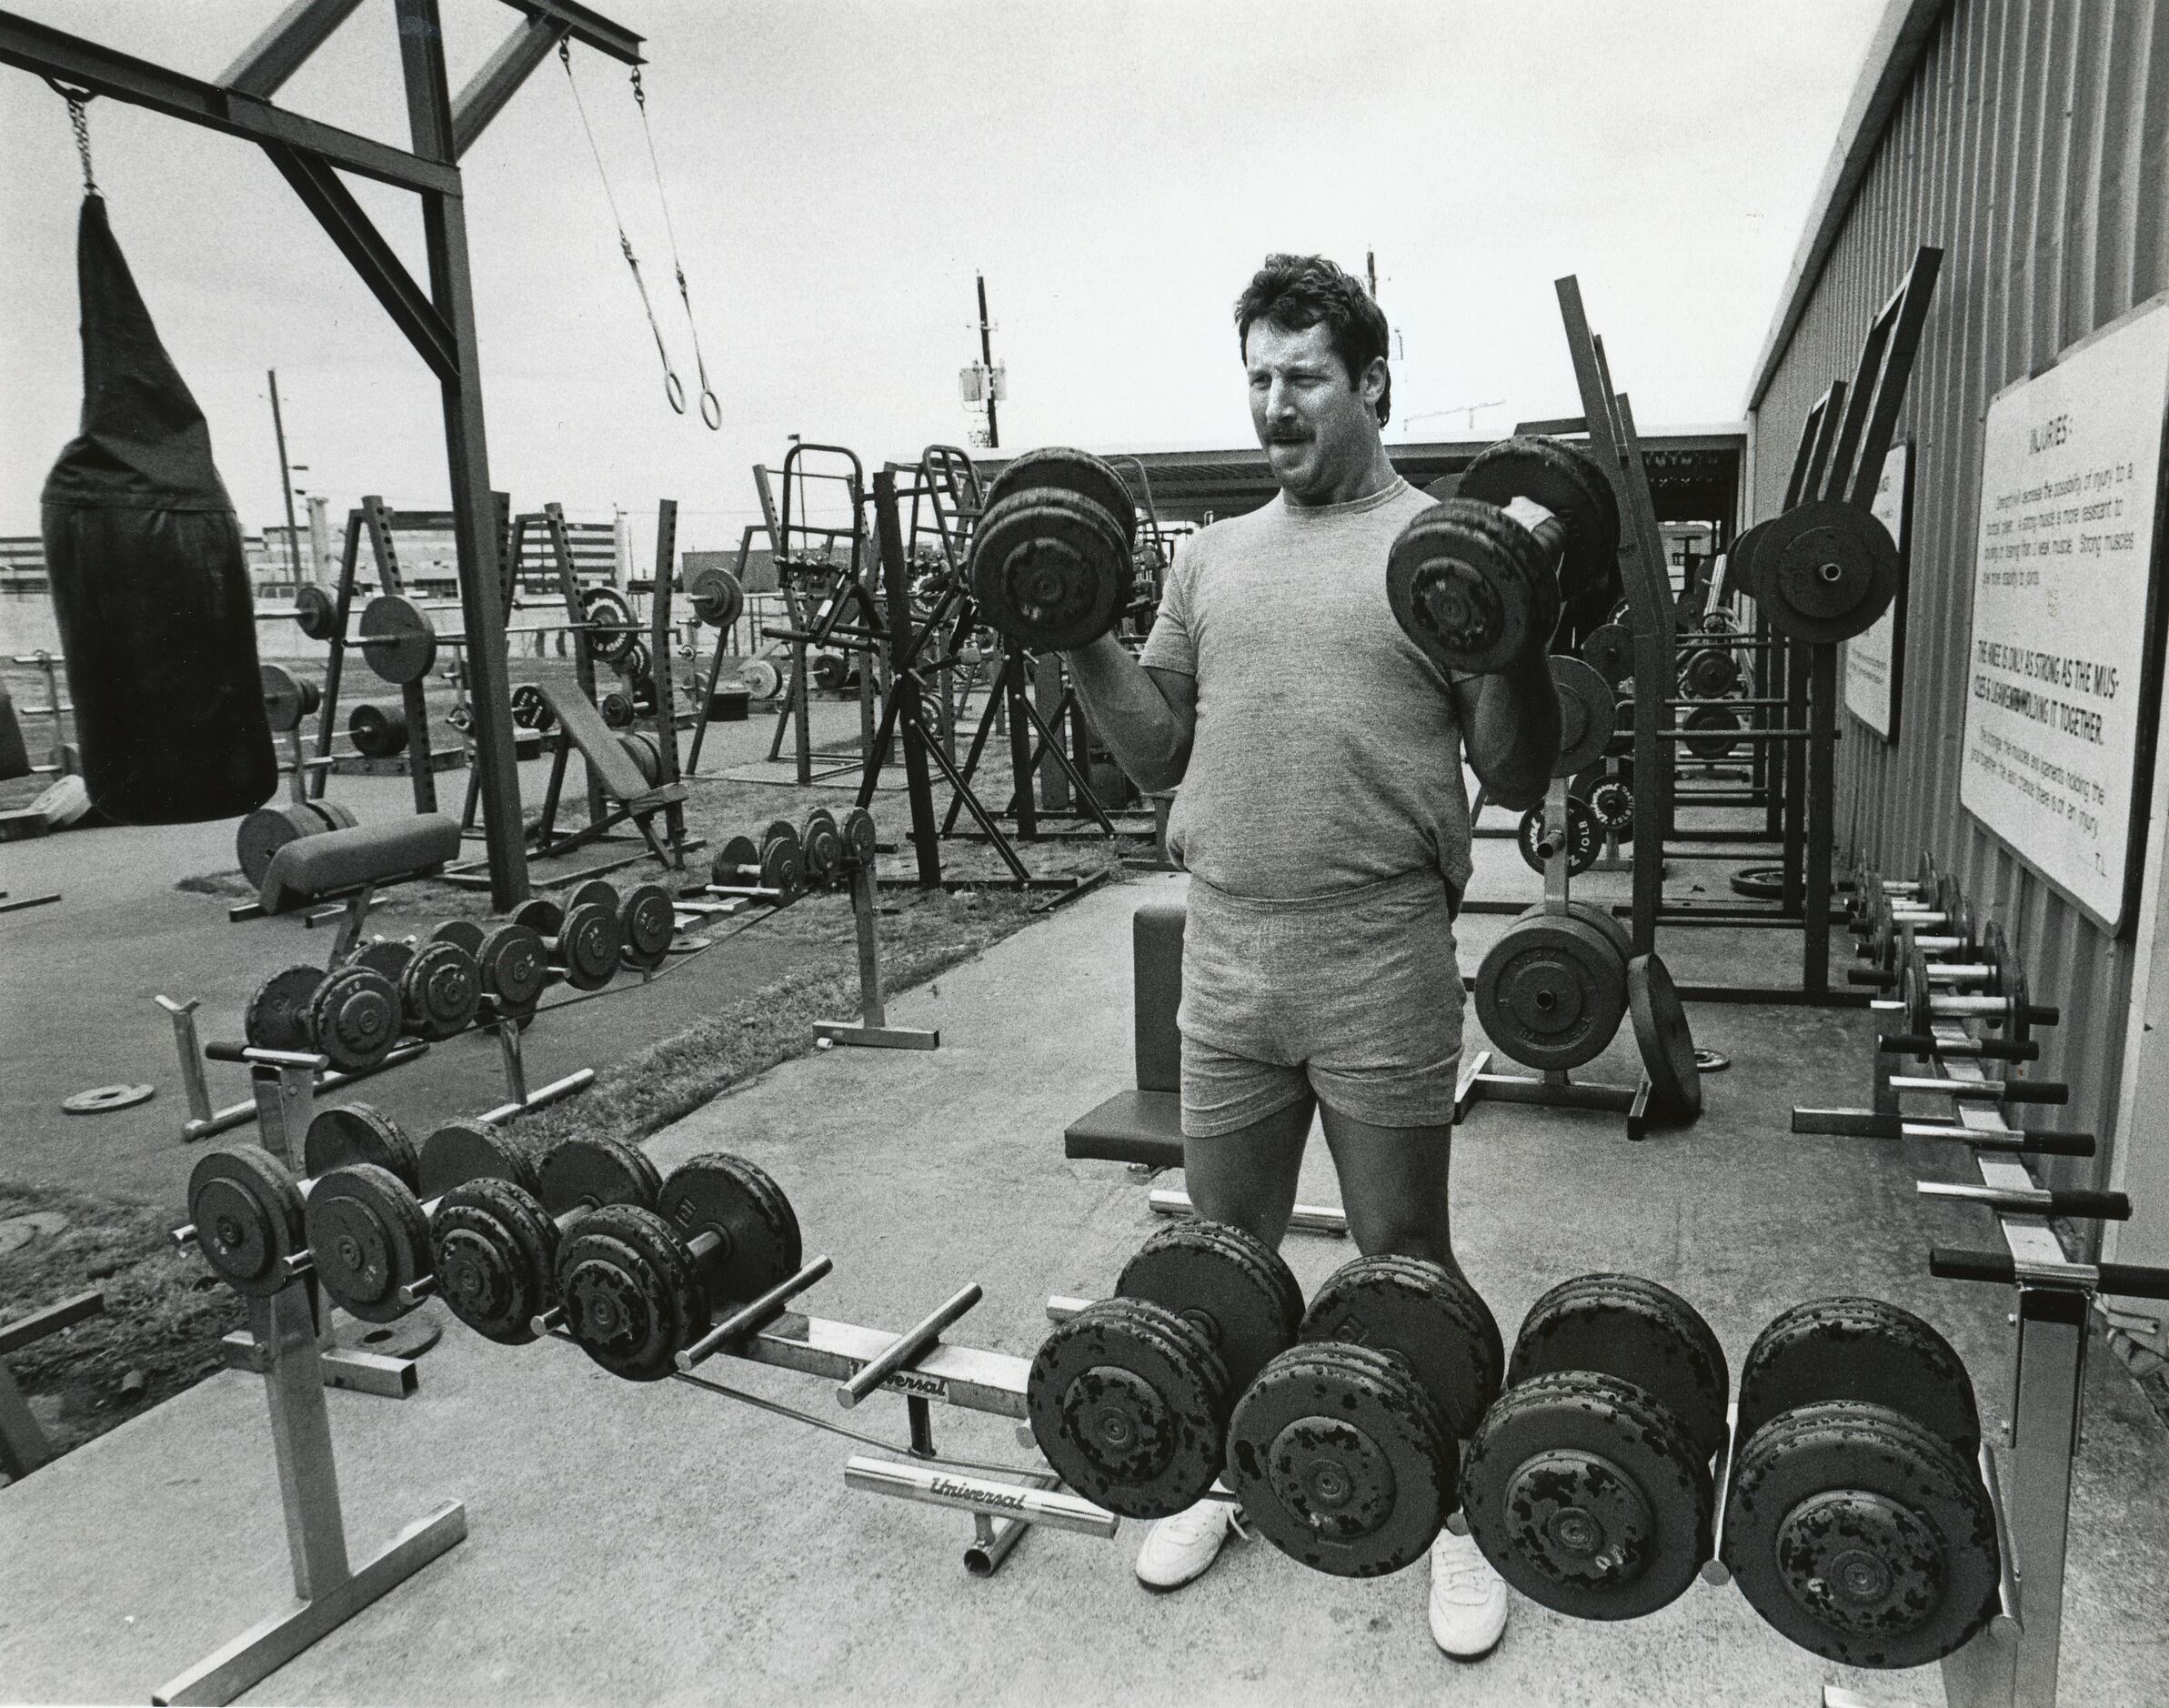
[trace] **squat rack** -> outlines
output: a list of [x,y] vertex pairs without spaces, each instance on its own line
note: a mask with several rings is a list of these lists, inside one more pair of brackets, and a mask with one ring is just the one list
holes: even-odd
[[[216,79],[205,81],[5,11],[0,11],[0,61],[65,85],[78,98],[101,95],[258,144],[441,382],[463,614],[475,702],[476,769],[484,799],[493,908],[505,912],[529,896],[505,650],[504,615],[495,571],[498,562],[459,160],[544,58],[569,38],[635,66],[643,38],[572,0],[503,0],[525,16],[455,98],[449,91],[437,0],[393,0],[412,147],[405,151],[274,105],[271,97],[358,7],[361,0],[295,0]],[[339,176],[344,170],[418,195],[429,263],[427,288],[412,276]]]

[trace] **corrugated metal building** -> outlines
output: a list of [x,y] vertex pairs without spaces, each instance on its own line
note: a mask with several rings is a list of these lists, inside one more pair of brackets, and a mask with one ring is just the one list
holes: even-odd
[[2105,1257],[2169,1262],[2169,909],[2160,909],[2165,764],[2155,769],[2135,929],[2114,939],[2026,867],[1960,806],[1969,640],[1986,406],[2003,387],[2038,372],[2067,347],[2169,286],[2169,0],[1896,0],[1873,41],[1751,388],[1751,512],[1757,519],[1777,512],[1803,416],[1832,380],[1848,378],[1871,320],[1923,244],[1943,248],[1942,271],[1897,437],[1913,444],[1913,478],[1903,710],[1893,744],[1853,718],[1843,718],[1835,829],[1891,869],[1910,870],[1923,847],[1960,877],[1975,906],[1993,908],[2031,970],[2037,998],[2064,1007],[2035,1074],[2072,1081],[2073,1107],[2050,1123],[2100,1134],[2099,1158],[2060,1165],[2058,1183],[2122,1185],[2135,1200],[2135,1220],[2108,1233]]

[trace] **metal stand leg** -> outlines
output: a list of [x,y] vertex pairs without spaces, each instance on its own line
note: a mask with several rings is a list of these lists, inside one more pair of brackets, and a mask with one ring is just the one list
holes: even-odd
[[859,1022],[816,1021],[816,1038],[828,1043],[893,1049],[932,1050],[939,1047],[939,1030],[895,1028],[888,1026],[881,990],[876,914],[878,897],[873,860],[854,861],[852,889],[861,994],[861,1016]]
[[161,994],[154,999],[172,1017],[189,1112],[184,1130],[184,1140],[198,1136],[196,1129],[208,1127],[214,1118],[195,1018],[201,999],[191,999],[179,1004]]
[[296,1602],[162,1685],[153,1695],[154,1703],[226,1703],[263,1680],[357,1612],[466,1537],[464,1504],[451,1501],[407,1529],[356,1572],[348,1560],[317,1340],[315,1282],[305,1276],[268,1299],[249,1300],[250,1331],[263,1365],[296,1592]]

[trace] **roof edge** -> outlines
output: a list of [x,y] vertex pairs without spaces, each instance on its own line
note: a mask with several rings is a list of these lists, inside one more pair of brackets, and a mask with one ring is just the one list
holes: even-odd
[[1856,193],[1882,144],[1890,119],[1951,0],[1888,0],[1839,128],[1838,137],[1823,173],[1772,323],[1754,364],[1752,377],[1742,413],[1752,417],[1766,394],[1850,213]]

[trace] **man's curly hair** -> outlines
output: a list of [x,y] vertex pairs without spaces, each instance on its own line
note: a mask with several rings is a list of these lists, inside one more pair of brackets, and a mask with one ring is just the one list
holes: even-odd
[[[1260,318],[1285,332],[1300,332],[1321,323],[1329,327],[1331,344],[1354,387],[1372,361],[1388,357],[1389,330],[1385,316],[1362,283],[1324,256],[1271,253],[1240,296],[1234,309],[1240,345],[1246,345],[1250,327]],[[1383,427],[1391,417],[1391,369],[1375,409]]]

